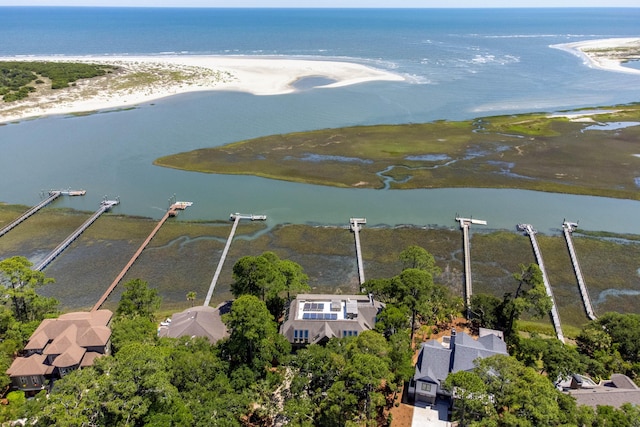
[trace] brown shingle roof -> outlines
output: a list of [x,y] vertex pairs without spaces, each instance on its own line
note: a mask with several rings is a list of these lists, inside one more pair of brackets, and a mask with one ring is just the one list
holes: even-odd
[[[92,355],[85,358],[86,347],[100,347],[108,344],[112,332],[108,326],[113,314],[108,310],[99,310],[91,312],[77,312],[65,314],[56,319],[45,319],[34,332],[24,350],[34,351],[41,354],[34,354],[28,357],[17,357],[7,372],[11,377],[29,375],[47,375],[53,372],[54,367],[70,367],[78,365],[89,366],[96,357]],[[47,364],[47,356],[54,357],[51,365]]]
[[86,351],[84,355],[80,364],[80,367],[84,368],[85,367],[92,366],[95,360],[96,359],[104,355],[96,352]]
[[[24,350],[29,350],[42,352],[48,343],[61,336],[66,336],[71,342],[75,342],[81,345],[85,345],[82,337],[88,333],[86,340],[92,343],[91,346],[104,345],[107,343],[111,333],[108,326],[113,313],[109,310],[99,310],[91,312],[76,312],[63,314],[58,319],[47,319],[43,320],[31,337]],[[95,334],[90,330],[95,329]],[[60,352],[48,354],[60,354]],[[68,330],[71,326],[73,330]]]
[[47,345],[43,350],[43,354],[52,355],[59,355],[65,352],[71,345],[76,345],[77,328],[75,325],[71,324],[57,336],[54,337],[50,344]]
[[46,357],[45,355],[35,354],[28,357],[19,357],[15,359],[10,367],[6,373],[12,377],[22,376],[43,375],[48,373],[48,366],[44,364]]
[[91,347],[102,346],[106,345],[109,340],[111,335],[111,331],[109,327],[105,326],[98,325],[87,329],[85,331],[83,334],[79,334],[77,338],[77,344],[84,347]]
[[86,351],[86,349],[77,345],[78,344],[72,344],[61,354],[53,361],[52,365],[56,367],[73,367],[79,365]]

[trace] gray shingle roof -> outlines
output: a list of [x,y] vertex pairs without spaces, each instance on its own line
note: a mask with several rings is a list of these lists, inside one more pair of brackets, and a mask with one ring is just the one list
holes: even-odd
[[438,384],[445,380],[448,374],[473,369],[476,358],[484,358],[499,354],[507,355],[506,344],[498,337],[492,334],[484,336],[476,340],[464,332],[459,332],[451,337],[450,349],[435,340],[431,340],[423,344],[418,359],[414,376],[414,380],[428,381]]
[[602,381],[598,386],[590,386],[578,389],[565,390],[576,399],[577,404],[582,405],[586,405],[595,408],[600,405],[603,406],[612,406],[618,408],[625,403],[629,403],[640,406],[640,388],[627,376],[620,374],[612,374],[611,379],[607,381]]

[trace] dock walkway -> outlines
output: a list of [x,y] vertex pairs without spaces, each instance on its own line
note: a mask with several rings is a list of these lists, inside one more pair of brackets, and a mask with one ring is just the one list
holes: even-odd
[[44,207],[48,205],[62,195],[75,196],[81,196],[86,194],[86,190],[72,190],[68,189],[66,190],[50,190],[48,193],[48,197],[39,203],[28,210],[15,220],[0,230],[0,237],[2,236],[34,214]]
[[584,279],[576,254],[572,239],[572,233],[577,226],[577,223],[572,223],[564,221],[562,226],[565,238],[574,270],[578,283],[583,303],[586,313],[590,320],[597,320],[586,286]]
[[266,215],[243,214],[237,213],[230,214],[230,220],[233,221],[233,225],[227,240],[220,259],[217,267],[211,282],[203,305],[207,307],[210,303],[215,287],[228,253],[230,246],[235,234],[238,224],[241,219],[248,219],[252,221],[259,220],[263,221],[267,219]]
[[49,204],[59,197],[63,193],[60,191],[53,190],[49,192],[49,197],[43,200],[38,204],[32,207],[15,220],[0,230],[0,236],[2,236],[31,216],[41,209]]
[[469,227],[472,224],[487,225],[487,221],[468,218],[462,218],[456,215],[456,221],[458,221],[463,232],[464,267],[465,289],[465,307],[469,315],[470,311],[472,293],[471,261],[470,254]]
[[106,200],[106,199],[101,202],[100,207],[95,213],[61,243],[33,269],[37,271],[41,271],[57,257],[61,253],[101,215],[105,212],[109,210],[114,206],[119,204],[119,200]]
[[359,236],[359,232],[361,228],[359,224],[366,224],[366,218],[350,218],[350,227],[354,234],[356,250],[357,262],[358,267],[359,281],[361,286],[365,281],[363,262],[362,256],[361,245]]
[[547,294],[551,299],[552,303],[551,313],[551,319],[558,339],[564,344],[565,340],[561,326],[560,320],[552,290],[546,271],[541,253],[536,236],[537,231],[533,229],[532,225],[528,224],[520,224],[516,227],[525,233],[529,236],[537,262],[542,274],[545,287]]
[[169,217],[173,217],[177,215],[178,210],[183,210],[192,205],[192,202],[177,202],[172,204],[165,214],[157,224],[156,226],[137,250],[129,261],[92,308],[91,311],[96,311],[101,307],[129,270],[163,225]]

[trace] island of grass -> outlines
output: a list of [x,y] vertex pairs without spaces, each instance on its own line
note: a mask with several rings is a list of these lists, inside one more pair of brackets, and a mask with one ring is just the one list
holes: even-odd
[[159,158],[153,163],[161,166],[206,173],[255,175],[268,178],[329,186],[345,187],[402,189],[463,187],[470,188],[509,188],[633,199],[640,200],[640,104],[627,105],[554,114],[540,113],[491,117],[459,122],[439,121],[422,124],[362,126],[267,136],[212,148],[205,148]]
[[65,88],[80,79],[98,77],[115,70],[114,66],[82,63],[36,61],[32,62],[16,61],[0,61],[0,97],[5,102],[11,102],[26,98],[30,93],[35,91],[37,85],[48,85],[53,89]]

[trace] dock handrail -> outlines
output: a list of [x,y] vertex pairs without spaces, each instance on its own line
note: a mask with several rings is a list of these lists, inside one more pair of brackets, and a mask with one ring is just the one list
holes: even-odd
[[119,204],[119,200],[106,200],[106,199],[101,202],[100,207],[97,211],[78,228],[61,243],[33,269],[37,271],[41,271],[57,257],[61,253],[96,220],[102,214],[110,209],[114,206]]
[[354,234],[356,250],[357,262],[360,286],[365,282],[364,268],[363,263],[361,245],[360,241],[359,232],[361,228],[360,224],[366,224],[366,218],[355,218],[351,217],[350,220],[350,227]]
[[465,303],[467,311],[467,315],[469,315],[470,311],[472,292],[471,262],[470,255],[469,228],[470,224],[487,225],[487,221],[477,219],[460,217],[456,214],[455,220],[458,221],[463,232],[464,267],[465,273],[464,272],[465,282]]
[[41,209],[49,204],[59,197],[62,193],[59,191],[53,191],[53,190],[49,192],[49,197],[48,197],[22,214],[22,215],[0,230],[0,236],[2,236],[11,230],[31,216]]
[[536,236],[537,232],[530,224],[520,224],[516,227],[527,234],[530,239],[538,265],[541,271],[547,295],[551,298],[552,304],[550,313],[552,322],[558,339],[564,343],[565,341],[555,300],[549,280],[547,275],[546,270]]
[[577,257],[572,237],[572,233],[577,226],[577,223],[571,223],[563,220],[563,231],[569,252],[576,277],[586,313],[590,320],[594,320],[597,319],[591,301]]
[[242,219],[248,219],[252,221],[259,220],[263,221],[267,219],[267,215],[244,214],[234,213],[230,215],[230,220],[233,221],[233,225],[227,240],[211,282],[203,305],[208,306],[209,305],[218,279],[225,261],[239,222]]

